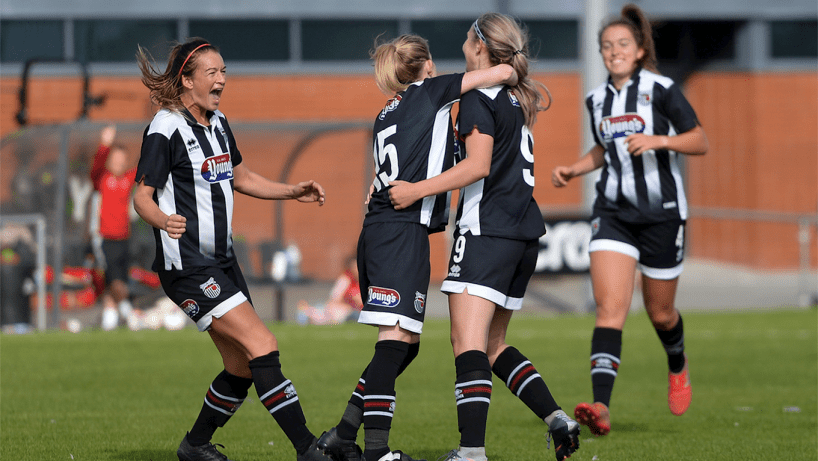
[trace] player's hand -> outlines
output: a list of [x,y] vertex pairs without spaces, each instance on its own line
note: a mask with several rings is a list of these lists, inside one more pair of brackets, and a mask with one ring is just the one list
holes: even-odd
[[390,182],[389,194],[391,203],[396,210],[405,209],[413,204],[422,197],[419,196],[415,190],[415,184],[403,181],[396,180]]
[[166,220],[164,229],[172,239],[179,239],[186,230],[186,218],[180,215],[176,214],[171,214]]
[[652,152],[656,149],[661,149],[666,148],[667,138],[664,136],[651,136],[640,133],[634,133],[625,138],[624,144],[630,154],[634,156],[638,156],[647,152]]
[[574,176],[569,167],[561,166],[556,166],[552,172],[551,180],[553,185],[558,188],[566,186],[567,184]]
[[322,186],[313,180],[301,182],[293,186],[292,196],[300,202],[307,203],[318,202],[319,206],[323,205],[325,201],[325,192]]
[[115,139],[116,133],[116,125],[108,125],[101,130],[100,137],[100,143],[106,147],[110,147],[113,143]]
[[365,200],[364,205],[368,205],[371,199],[371,198],[375,191],[375,187],[374,183],[372,183],[369,188],[369,190]]

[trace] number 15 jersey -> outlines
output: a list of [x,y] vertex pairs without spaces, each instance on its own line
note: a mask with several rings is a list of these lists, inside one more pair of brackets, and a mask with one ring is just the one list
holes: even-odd
[[374,121],[373,136],[375,168],[374,189],[363,226],[377,222],[409,222],[418,223],[428,227],[430,232],[443,231],[448,220],[450,192],[424,198],[404,210],[394,210],[390,200],[388,190],[391,181],[400,180],[414,183],[438,175],[453,165],[456,146],[451,118],[451,107],[459,100],[463,74],[453,74],[429,78],[412,84],[403,92],[390,99]]
[[545,233],[544,221],[538,206],[533,197],[534,177],[533,137],[525,122],[525,118],[520,104],[511,88],[503,85],[470,91],[462,96],[458,118],[458,128],[461,135],[468,136],[475,128],[479,133],[493,137],[493,150],[489,175],[463,188],[460,195],[457,219],[461,234],[469,230],[472,234],[521,240],[537,239]]

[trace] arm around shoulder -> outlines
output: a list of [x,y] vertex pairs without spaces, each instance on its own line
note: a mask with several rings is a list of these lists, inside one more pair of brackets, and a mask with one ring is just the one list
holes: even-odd
[[476,70],[467,72],[463,75],[463,79],[461,85],[461,94],[477,88],[486,88],[501,84],[506,84],[512,86],[516,85],[518,81],[518,77],[516,72],[513,67],[507,64],[500,64],[489,68]]

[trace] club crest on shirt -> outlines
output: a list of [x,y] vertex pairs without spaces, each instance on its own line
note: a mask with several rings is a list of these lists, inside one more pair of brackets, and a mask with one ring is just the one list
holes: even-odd
[[222,154],[205,159],[202,165],[201,172],[202,178],[211,183],[215,183],[221,181],[233,179],[232,163],[229,154]]
[[512,105],[516,107],[520,107],[520,104],[516,96],[513,91],[514,90],[508,89],[507,92],[510,101]]
[[199,310],[199,306],[195,301],[191,299],[187,299],[180,304],[180,307],[186,315],[187,315],[192,319],[198,314]]
[[594,219],[591,222],[592,235],[594,236],[599,232],[601,219],[602,218],[598,217]]
[[400,302],[400,294],[394,289],[378,287],[369,287],[367,304],[370,304],[376,306],[392,308],[397,306]]
[[208,281],[204,283],[199,286],[207,297],[212,299],[218,297],[221,291],[219,284],[215,281],[212,276]]
[[402,95],[397,95],[389,100],[384,108],[381,112],[379,116],[379,120],[384,120],[386,114],[396,109],[400,103],[402,99]]
[[643,118],[639,115],[635,113],[627,113],[623,115],[604,117],[600,123],[598,128],[603,140],[607,142],[616,138],[625,137],[635,133],[641,133],[645,130],[646,124]]
[[637,103],[643,106],[650,106],[652,97],[650,93],[639,93],[637,97]]

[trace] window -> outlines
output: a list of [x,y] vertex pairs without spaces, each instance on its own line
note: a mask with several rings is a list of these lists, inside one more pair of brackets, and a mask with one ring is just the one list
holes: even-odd
[[541,61],[552,59],[579,59],[579,26],[576,20],[526,20],[522,21],[529,31],[529,54],[531,58]]
[[814,58],[818,57],[818,21],[814,20],[806,20],[804,21],[772,21],[771,26],[771,52],[773,58]]
[[22,63],[32,58],[59,59],[64,58],[63,25],[62,21],[54,20],[1,20],[0,25],[0,62],[18,62]]
[[436,60],[456,60],[463,61],[462,45],[466,39],[466,35],[474,20],[418,20],[411,22],[411,28],[412,32],[428,40],[433,59]]
[[177,39],[177,26],[176,21],[159,20],[77,20],[75,24],[74,32],[75,56],[77,60],[85,62],[134,62],[138,44],[148,50],[159,64],[166,62],[170,49]]
[[732,21],[672,21],[654,25],[654,38],[656,46],[657,57],[660,61],[671,60],[704,61],[717,59],[722,60],[729,60],[735,58],[735,38],[739,23]]
[[289,23],[285,20],[190,20],[189,25],[189,36],[194,37],[201,37],[210,41],[220,49],[221,53],[226,61],[287,61],[290,57]]
[[332,61],[355,60],[369,60],[369,52],[373,47],[375,39],[380,35],[381,40],[389,40],[398,36],[398,22],[394,20],[303,20],[301,33],[302,49],[302,58],[306,61]]

